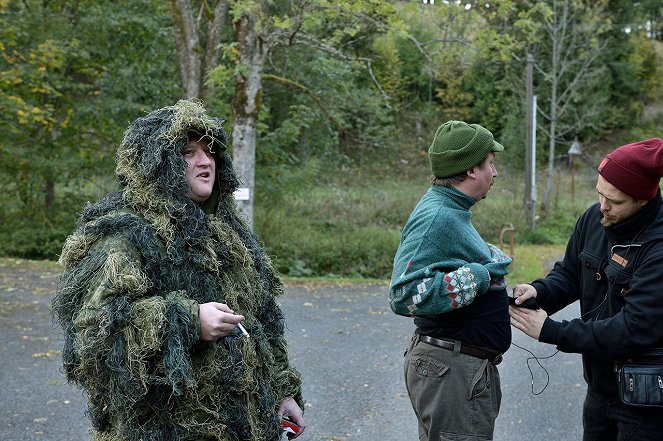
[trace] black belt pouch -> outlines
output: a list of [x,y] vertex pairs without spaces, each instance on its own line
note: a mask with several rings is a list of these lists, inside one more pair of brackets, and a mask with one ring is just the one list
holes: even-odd
[[631,356],[626,359],[617,362],[616,367],[619,389],[619,396],[622,403],[633,406],[658,407],[663,408],[663,348],[648,349],[637,355]]

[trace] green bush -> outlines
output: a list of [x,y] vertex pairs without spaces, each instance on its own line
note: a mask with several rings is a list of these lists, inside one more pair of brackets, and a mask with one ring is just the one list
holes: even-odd
[[[385,278],[390,276],[395,252],[400,240],[400,233],[412,210],[428,187],[427,177],[423,176],[407,179],[400,175],[376,182],[375,178],[353,176],[352,181],[340,174],[325,184],[296,186],[297,176],[291,173],[287,178],[293,189],[282,188],[277,197],[262,196],[255,208],[255,228],[280,272],[292,276],[343,276]],[[502,170],[487,198],[479,202],[472,208],[474,225],[486,241],[499,245],[500,233],[503,227],[512,226],[515,230],[515,243],[552,244],[565,245],[578,217],[587,205],[595,200],[595,176],[590,172],[576,176],[576,196],[571,200],[568,189],[571,179],[570,174],[561,172],[556,177],[555,191],[551,196],[552,211],[545,221],[539,221],[534,229],[529,228],[525,220],[523,206],[522,174]],[[510,236],[505,233],[503,246],[508,248]]]
[[[371,173],[362,177],[350,169],[326,176],[324,183],[318,176],[319,167],[312,165],[294,171],[282,171],[278,182],[271,186],[257,182],[258,198],[255,204],[255,229],[281,273],[297,277],[306,276],[388,278],[391,274],[393,259],[400,240],[400,233],[412,210],[429,186],[425,168],[419,173],[386,175]],[[523,178],[521,173],[510,171],[504,167],[487,197],[472,208],[474,225],[486,241],[499,245],[500,232],[506,224],[514,227],[516,244],[565,244],[579,215],[588,204],[595,201],[595,172],[589,170],[576,176],[575,201],[569,195],[570,175],[563,170],[556,177],[554,192],[551,198],[552,210],[547,220],[538,222],[535,229],[529,229],[524,219],[523,204]],[[47,213],[29,209],[9,200],[4,201],[5,211],[0,214],[3,227],[0,231],[0,256],[56,260],[65,238],[73,231],[78,214],[83,208],[84,200],[97,200],[95,188],[82,188],[80,196],[70,195]],[[505,234],[503,246],[509,246],[509,236]],[[545,184],[539,181],[539,189]]]
[[400,229],[380,224],[362,225],[331,217],[327,220],[285,209],[271,210],[264,223],[257,218],[256,229],[266,246],[268,253],[272,256],[279,271],[290,276],[344,276],[385,278],[391,274],[393,257],[400,241]]
[[58,206],[47,212],[38,212],[24,208],[5,212],[0,220],[3,226],[0,230],[0,255],[31,259],[58,260],[65,239],[73,231],[77,214],[71,207]]

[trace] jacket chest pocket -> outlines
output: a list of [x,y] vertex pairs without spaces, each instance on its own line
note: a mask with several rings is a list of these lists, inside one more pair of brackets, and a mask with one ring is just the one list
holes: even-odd
[[579,256],[582,268],[580,269],[581,273],[582,289],[582,293],[592,292],[596,290],[598,285],[604,284],[606,282],[607,278],[602,269],[602,259],[586,251],[582,251]]
[[[612,260],[607,257],[603,259],[586,251],[582,251],[579,257],[582,265],[582,291],[581,296],[584,310],[592,312],[584,319],[601,317],[606,313],[610,315],[625,305],[624,296],[628,291],[632,275],[632,268],[622,266],[616,261]],[[604,302],[608,303],[604,308],[599,306]]]
[[579,256],[581,264],[581,287],[580,298],[582,311],[589,311],[583,315],[583,319],[596,318],[603,308],[600,307],[604,302],[606,291],[608,288],[608,277],[605,273],[603,267],[606,262],[597,256],[583,250]]
[[631,268],[626,268],[614,261],[610,261],[608,265],[605,269],[605,274],[608,280],[611,297],[616,295],[620,302],[623,302],[623,298],[628,292],[632,275]]

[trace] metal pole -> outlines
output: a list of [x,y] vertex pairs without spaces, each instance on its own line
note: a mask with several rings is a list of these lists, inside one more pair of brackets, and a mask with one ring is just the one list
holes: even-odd
[[533,94],[532,101],[532,124],[531,153],[531,179],[530,177],[531,185],[531,216],[530,223],[534,228],[536,219],[535,220],[537,195],[536,174],[536,139],[537,117],[537,96]]
[[526,76],[526,113],[525,168],[525,183],[524,206],[524,213],[527,223],[530,227],[534,227],[534,205],[532,201],[532,193],[533,183],[532,179],[533,171],[533,160],[532,156],[533,148],[534,131],[533,122],[534,116],[533,99],[533,65],[534,59],[532,55],[528,53],[527,57]]

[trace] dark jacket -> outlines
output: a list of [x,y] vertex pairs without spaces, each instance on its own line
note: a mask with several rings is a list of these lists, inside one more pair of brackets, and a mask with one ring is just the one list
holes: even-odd
[[660,272],[663,267],[663,214],[660,194],[633,217],[608,228],[602,226],[599,204],[592,205],[579,219],[567,246],[564,259],[556,264],[547,276],[532,283],[536,289],[538,304],[550,315],[575,301],[580,300],[581,317],[570,321],[557,322],[549,317],[544,323],[539,340],[546,343],[555,344],[561,352],[582,353],[585,379],[590,390],[611,396],[617,395],[617,382],[614,370],[615,360],[628,354],[636,354],[644,348],[663,346],[663,279]]

